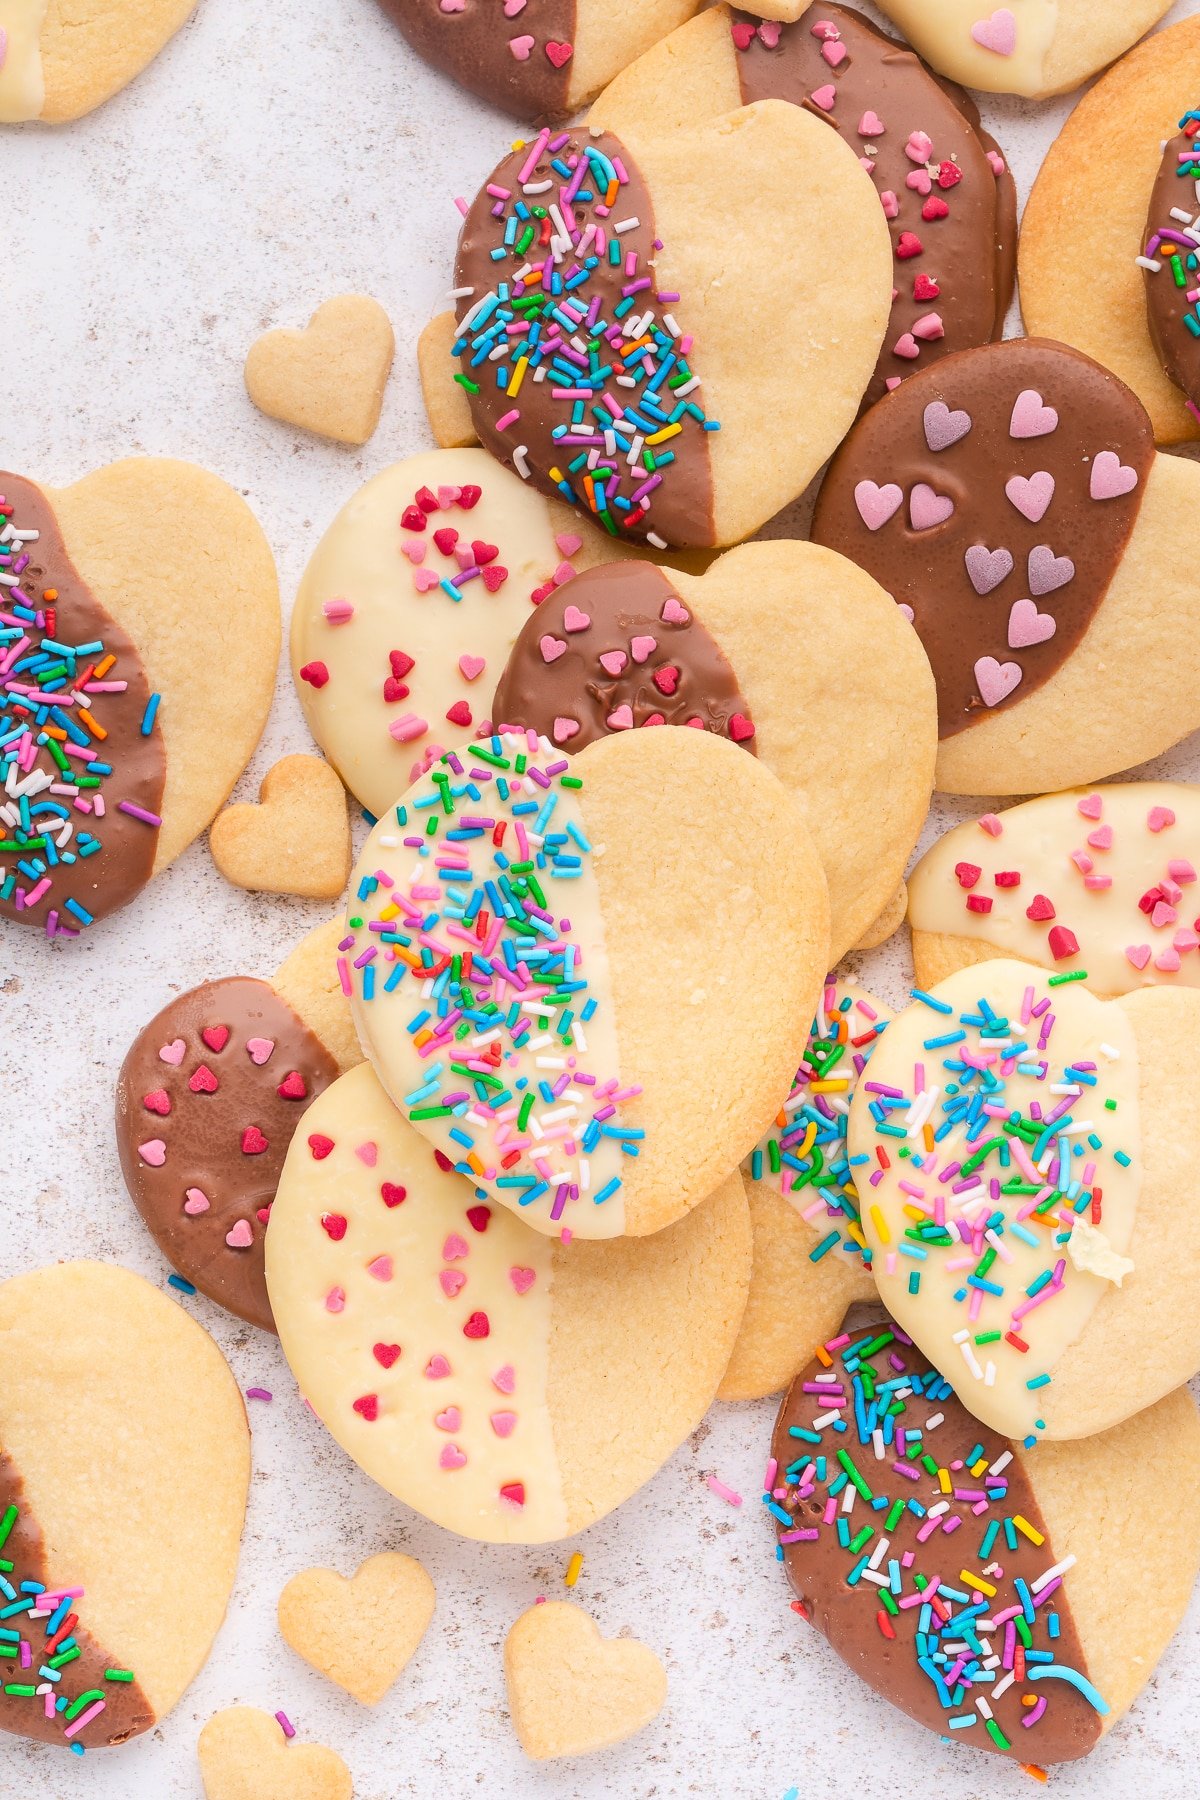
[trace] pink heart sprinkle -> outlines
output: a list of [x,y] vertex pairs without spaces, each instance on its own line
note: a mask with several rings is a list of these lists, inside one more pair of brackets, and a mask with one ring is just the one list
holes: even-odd
[[1077,801],[1077,812],[1084,817],[1097,820],[1102,816],[1103,804],[1102,796],[1096,792]]
[[372,1168],[376,1166],[378,1158],[378,1145],[371,1141],[367,1141],[356,1147],[355,1153],[359,1160],[367,1167]]
[[401,545],[402,552],[412,564],[417,565],[424,563],[427,552],[427,544],[425,540],[410,538],[403,541]]
[[447,1378],[451,1373],[451,1365],[444,1355],[439,1353],[431,1356],[424,1370],[425,1377],[432,1380]]
[[518,1295],[523,1295],[533,1286],[536,1280],[536,1270],[514,1264],[509,1271],[510,1284]]
[[465,654],[459,657],[459,667],[462,674],[467,681],[474,681],[485,670],[487,658]]
[[810,97],[813,102],[820,110],[831,111],[835,106],[837,91],[835,85],[831,83],[823,86],[812,93]]
[[491,1376],[492,1384],[498,1392],[511,1395],[515,1387],[515,1372],[511,1365],[504,1365]]
[[344,1289],[339,1286],[335,1286],[328,1291],[325,1300],[325,1306],[328,1313],[339,1314],[344,1310],[346,1298]]
[[562,744],[568,742],[579,733],[581,727],[578,721],[565,716],[556,716],[553,725],[553,735],[555,743]]
[[172,1110],[170,1098],[165,1090],[160,1089],[148,1093],[143,1096],[143,1105],[146,1110],[160,1116],[168,1116]]
[[442,13],[447,14],[462,13],[465,9],[466,0],[439,0],[439,8]]
[[567,643],[548,634],[539,639],[539,648],[543,661],[547,664],[551,664],[560,658],[567,650]]
[[676,596],[672,595],[665,602],[659,617],[665,622],[685,625],[690,622],[690,613],[685,609]]
[[759,22],[757,33],[764,46],[769,49],[775,49],[778,45],[781,34],[781,23],[777,21],[764,21]]
[[570,559],[582,548],[583,540],[579,535],[572,533],[564,533],[556,536],[554,541],[557,550],[563,558]]
[[910,134],[905,146],[905,156],[915,163],[924,164],[929,160],[932,154],[933,145],[931,137],[924,131],[914,130]]
[[1038,596],[1051,592],[1067,584],[1075,576],[1075,565],[1069,557],[1055,557],[1052,548],[1046,545],[1038,545],[1030,550],[1028,558],[1028,578],[1031,595]]
[[252,1226],[246,1219],[238,1219],[225,1237],[226,1244],[232,1248],[242,1249],[249,1248],[254,1242]]
[[440,1286],[447,1297],[453,1300],[466,1284],[467,1277],[464,1272],[454,1269],[442,1269],[439,1275]]
[[555,569],[552,576],[552,580],[555,586],[561,586],[575,577],[576,571],[573,565],[567,561],[562,561]]
[[930,193],[932,185],[932,179],[927,170],[923,168],[910,171],[905,178],[905,184],[908,189],[913,190],[925,196]]
[[591,617],[572,604],[568,604],[564,610],[563,623],[565,630],[569,633],[575,633],[587,630],[591,624]]
[[977,594],[984,596],[1006,579],[1013,567],[1013,557],[1006,548],[1000,547],[993,551],[982,545],[973,545],[968,548],[963,557],[968,575]]
[[164,1165],[166,1158],[166,1145],[161,1139],[152,1139],[138,1145],[138,1152],[145,1163],[152,1167],[160,1167]]
[[498,1437],[505,1438],[509,1437],[517,1425],[517,1416],[514,1412],[505,1410],[493,1412],[489,1416],[489,1421],[493,1430]]
[[1096,500],[1120,497],[1128,493],[1138,484],[1138,474],[1132,467],[1122,464],[1115,452],[1104,450],[1097,455],[1093,463],[1090,480],[1090,497]]
[[651,636],[634,636],[631,641],[631,650],[634,662],[638,664],[644,663],[657,648],[657,640]]
[[1111,850],[1114,839],[1113,829],[1111,825],[1105,824],[1098,827],[1088,835],[1087,840],[1090,847],[1100,850]]
[[936,453],[953,446],[970,432],[973,422],[969,413],[964,410],[951,411],[944,402],[934,401],[925,407],[923,417],[924,432],[929,449]]
[[955,508],[953,500],[948,496],[939,494],[926,483],[916,483],[910,495],[909,510],[912,528],[917,531],[931,529],[943,523],[953,515]]
[[203,1191],[195,1186],[186,1190],[185,1200],[183,1210],[188,1216],[197,1216],[210,1209],[210,1201]]
[[257,1066],[263,1066],[269,1059],[275,1048],[275,1041],[258,1037],[247,1039],[246,1048],[253,1063]]
[[172,1066],[180,1066],[186,1052],[186,1044],[182,1038],[178,1038],[172,1042],[161,1047],[158,1054],[161,1061]]
[[979,20],[971,26],[971,38],[983,48],[1001,56],[1011,56],[1015,51],[1017,31],[1015,16],[1008,8],[1000,8],[987,17]]
[[891,519],[903,502],[903,491],[897,484],[891,483],[880,486],[868,480],[858,482],[854,490],[854,500],[860,516],[869,530],[874,531],[878,530]]
[[545,53],[548,59],[556,69],[562,69],[570,59],[573,53],[573,46],[569,43],[550,40],[545,47]]
[[920,348],[911,332],[905,332],[898,338],[893,346],[893,354],[908,360],[916,359],[920,353]]
[[627,665],[628,659],[624,651],[607,651],[600,655],[599,660],[605,671],[613,677],[619,676]]
[[1173,948],[1168,948],[1155,956],[1155,965],[1161,972],[1170,973],[1177,972],[1181,966],[1181,959],[1177,951]]
[[1151,808],[1147,816],[1147,824],[1150,831],[1157,833],[1174,824],[1176,820],[1176,816],[1172,808],[1157,805]]
[[1022,679],[1022,669],[1014,662],[999,663],[994,657],[986,656],[976,661],[974,668],[975,679],[984,704],[990,707],[998,704],[1016,688]]
[[831,68],[837,68],[845,59],[847,52],[845,45],[838,41],[826,40],[821,47],[821,55]]
[[518,16],[520,12],[524,10],[527,0],[504,0],[504,17],[511,18]]
[[865,138],[872,138],[880,136],[885,133],[886,128],[884,123],[873,110],[866,110],[859,121],[857,129],[859,134]]
[[939,314],[931,311],[915,321],[912,328],[913,334],[916,338],[924,342],[935,341],[945,336],[944,324]]
[[1056,409],[1043,403],[1042,395],[1034,389],[1026,389],[1019,393],[1013,407],[1009,429],[1011,437],[1021,439],[1040,437],[1052,433],[1058,428],[1059,416]]
[[416,568],[413,573],[413,585],[419,593],[426,593],[439,586],[439,578],[435,571],[423,568]]
[[367,1272],[375,1279],[382,1282],[390,1282],[393,1277],[393,1260],[390,1255],[382,1254],[367,1264]]
[[469,1245],[458,1233],[452,1233],[447,1236],[443,1246],[442,1255],[444,1261],[449,1262],[462,1259],[469,1254]]
[[460,1409],[456,1406],[450,1406],[435,1415],[435,1424],[439,1430],[450,1432],[455,1432],[460,1428],[462,1417]]
[[1005,485],[1005,494],[1017,510],[1031,523],[1038,523],[1044,516],[1053,498],[1055,490],[1055,478],[1047,471],[1042,470],[1027,478],[1019,476],[1012,477]]
[[1028,647],[1045,642],[1055,635],[1057,627],[1056,621],[1052,615],[1040,613],[1032,600],[1024,598],[1016,601],[1011,608],[1008,625],[1008,646],[1013,649]]
[[535,38],[529,35],[522,35],[509,40],[509,48],[512,55],[515,59],[521,62],[527,61],[535,44]]
[[446,484],[440,484],[437,490],[438,505],[441,510],[446,510],[459,501],[464,491],[458,486]]
[[467,1459],[466,1454],[456,1445],[447,1445],[442,1449],[439,1459],[439,1466],[446,1470],[453,1470],[465,1466]]
[[899,214],[899,202],[897,196],[891,189],[880,191],[881,205],[886,217],[890,220],[896,219]]
[[625,730],[633,728],[634,722],[631,707],[627,704],[621,704],[607,718],[606,723],[611,730]]

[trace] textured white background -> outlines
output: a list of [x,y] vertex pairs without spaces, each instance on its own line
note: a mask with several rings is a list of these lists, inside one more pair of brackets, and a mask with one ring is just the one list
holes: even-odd
[[[457,218],[450,197],[473,191],[511,139],[513,127],[417,63],[370,0],[201,0],[196,16],[147,73],[100,112],[69,128],[0,129],[0,340],[4,388],[0,464],[60,484],[127,453],[175,454],[211,466],[248,497],[278,556],[285,609],[315,540],[361,480],[427,441],[410,347],[447,287]],[[610,1634],[630,1627],[660,1651],[671,1673],[668,1707],[656,1723],[628,1745],[579,1763],[538,1767],[523,1760],[506,1717],[500,1649],[509,1623],[538,1593],[557,1594],[572,1544],[541,1551],[461,1543],[392,1502],[348,1461],[300,1405],[276,1344],[198,1298],[184,1301],[224,1347],[242,1384],[274,1390],[273,1405],[251,1404],[255,1472],[237,1592],[207,1668],[165,1724],[122,1751],[77,1758],[0,1736],[0,1800],[198,1800],[195,1737],[207,1716],[234,1701],[287,1710],[302,1734],[338,1748],[353,1769],[357,1800],[480,1793],[497,1799],[715,1794],[776,1800],[794,1783],[803,1793],[923,1791],[950,1800],[1035,1791],[1015,1764],[940,1744],[869,1693],[792,1612],[756,1497],[774,1404],[719,1407],[641,1495],[577,1541],[586,1556],[576,1595]],[[167,1271],[125,1196],[110,1125],[114,1076],[131,1037],[171,994],[223,973],[270,974],[323,906],[245,895],[223,884],[200,841],[126,912],[74,946],[54,946],[9,927],[0,932],[0,1080],[12,1096],[0,1137],[0,1275],[83,1254],[121,1261],[162,1285]],[[314,1562],[351,1569],[383,1547],[418,1554],[438,1583],[438,1612],[417,1657],[378,1711],[363,1710],[296,1660],[277,1637],[274,1602],[286,1578]],[[259,417],[244,396],[241,360],[262,329],[303,322],[321,298],[356,288],[375,294],[391,313],[400,347],[379,431],[363,452],[339,449]],[[1056,1794],[1126,1800],[1138,1787],[1170,1800],[1195,1792],[1195,1667],[1200,1648],[1200,1607],[1196,1606],[1133,1713],[1087,1762],[1051,1775]],[[1071,105],[985,101],[984,116],[1010,154],[1024,199],[1043,150]],[[279,754],[310,747],[286,673],[266,736],[239,791],[248,797]],[[895,1004],[910,977],[905,936],[862,962],[864,974]],[[1198,739],[1161,765],[1170,775],[1200,776]],[[705,1488],[713,1471],[748,1496],[734,1511]],[[213,731],[221,730],[221,681],[211,672]],[[928,835],[969,809],[940,805]],[[1179,0],[1169,19],[1197,10],[1200,0]]]

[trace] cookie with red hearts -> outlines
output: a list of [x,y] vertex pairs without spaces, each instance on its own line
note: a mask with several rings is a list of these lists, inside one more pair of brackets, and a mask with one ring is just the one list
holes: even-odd
[[931,661],[938,690],[940,744],[936,786],[950,792],[1000,794],[1038,792],[1094,781],[1157,755],[1200,725],[1200,660],[1193,646],[1200,603],[1184,571],[1185,526],[1200,496],[1200,472],[1189,462],[1156,454],[1149,419],[1135,395],[1112,374],[1073,350],[1045,340],[1017,339],[958,353],[909,380],[864,415],[834,457],[818,495],[812,535],[871,571],[912,619]]

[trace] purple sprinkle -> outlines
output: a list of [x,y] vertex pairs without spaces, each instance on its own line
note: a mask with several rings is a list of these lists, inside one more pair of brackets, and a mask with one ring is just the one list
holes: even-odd
[[282,1711],[277,1711],[274,1715],[282,1730],[286,1738],[290,1740],[296,1736],[295,1730],[286,1714]]
[[252,1400],[259,1400],[267,1402],[271,1402],[273,1398],[272,1393],[264,1388],[258,1387],[254,1387],[246,1389],[246,1398]]

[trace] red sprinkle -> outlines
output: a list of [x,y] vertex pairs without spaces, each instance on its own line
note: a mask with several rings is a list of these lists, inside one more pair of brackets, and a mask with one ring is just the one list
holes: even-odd
[[188,1087],[195,1093],[216,1093],[220,1086],[217,1077],[205,1064],[201,1063],[189,1078]]
[[467,1219],[475,1231],[482,1233],[486,1231],[491,1217],[491,1209],[485,1205],[476,1205],[467,1209]]
[[380,1342],[373,1345],[373,1354],[378,1363],[385,1368],[391,1368],[403,1352],[399,1344],[387,1344]]
[[243,1131],[241,1139],[241,1150],[244,1155],[256,1155],[265,1152],[269,1146],[269,1141],[256,1125],[251,1125]]
[[373,1422],[378,1419],[379,1406],[377,1394],[367,1394],[353,1401],[353,1410],[369,1422]]
[[302,680],[317,689],[323,688],[328,682],[330,678],[329,671],[325,663],[321,661],[312,661],[302,666],[299,672]]
[[1031,904],[1026,909],[1026,915],[1031,921],[1040,922],[1051,920],[1056,917],[1055,909],[1049,898],[1041,894],[1036,894]]
[[908,260],[923,253],[923,246],[920,239],[913,233],[905,231],[900,233],[895,249],[895,254],[898,260]]
[[742,742],[751,739],[755,736],[755,728],[751,719],[739,713],[735,713],[729,720],[729,731],[731,739],[735,742]]
[[307,1097],[307,1088],[303,1078],[298,1071],[294,1070],[287,1073],[284,1079],[277,1087],[277,1094],[283,1099],[303,1099]]
[[1013,889],[1020,885],[1021,878],[1018,871],[1003,871],[995,873],[994,880],[996,887],[1004,889]]
[[980,867],[966,862],[960,862],[955,865],[954,873],[961,887],[965,889],[971,889],[976,885],[981,877],[982,871]]
[[332,1241],[339,1242],[345,1237],[348,1227],[347,1218],[343,1215],[332,1213],[326,1213],[321,1216],[321,1225]]
[[1051,928],[1048,939],[1049,947],[1056,961],[1068,959],[1078,954],[1079,946],[1075,935],[1066,926],[1056,925]]
[[308,1136],[308,1142],[313,1159],[318,1161],[323,1160],[331,1153],[334,1146],[334,1140],[322,1134],[315,1133]]
[[474,1311],[463,1326],[463,1335],[471,1339],[486,1339],[490,1333],[490,1321],[485,1311]]
[[987,915],[993,910],[993,899],[989,896],[974,894],[969,894],[966,901],[966,908],[974,913]]
[[400,1205],[407,1197],[406,1187],[384,1181],[381,1186],[381,1196],[385,1205],[390,1209]]
[[458,726],[465,727],[470,726],[472,722],[472,713],[469,705],[466,700],[461,699],[454,702],[447,710],[445,717],[448,721]]
[[513,1482],[500,1485],[500,1497],[514,1505],[523,1507],[525,1503],[525,1488],[523,1482]]

